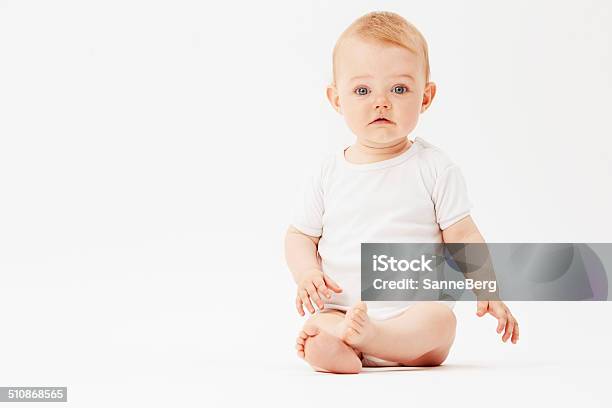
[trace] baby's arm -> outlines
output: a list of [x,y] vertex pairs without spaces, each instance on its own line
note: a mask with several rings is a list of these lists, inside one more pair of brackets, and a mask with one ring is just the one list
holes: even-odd
[[484,239],[480,233],[471,216],[469,215],[442,231],[443,239],[444,243],[485,243]]
[[311,301],[316,303],[319,309],[323,309],[324,305],[320,296],[331,297],[330,289],[339,294],[342,290],[333,280],[323,274],[317,253],[318,247],[319,237],[314,237],[304,234],[292,226],[290,226],[287,231],[285,239],[285,255],[288,266],[298,286],[296,302],[296,307],[300,315],[304,315],[303,304],[311,314],[315,313],[314,307],[312,306]]
[[[511,313],[509,308],[501,301],[486,301],[482,300],[477,302],[477,316],[482,317],[488,312],[498,320],[497,333],[505,332],[502,336],[502,341],[505,342],[510,338],[512,343],[516,344],[519,338],[519,329],[517,320]],[[480,233],[471,216],[467,216],[441,232],[445,243],[485,243],[484,239]]]

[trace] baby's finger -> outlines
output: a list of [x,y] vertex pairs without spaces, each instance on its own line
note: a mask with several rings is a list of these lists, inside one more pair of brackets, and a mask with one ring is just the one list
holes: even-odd
[[517,344],[516,343],[519,339],[519,329],[518,322],[515,322],[514,330],[512,335],[512,339],[511,340],[513,344]]
[[486,311],[487,302],[478,302],[477,309],[477,315],[480,317],[484,315]]
[[328,276],[324,275],[323,278],[325,280],[326,286],[335,292],[338,293],[342,292],[342,288],[340,288],[340,286]]
[[306,286],[306,289],[311,299],[319,308],[319,309],[323,309],[323,303],[320,298],[314,285],[311,284]]
[[505,342],[511,337],[514,327],[514,319],[510,315],[505,326],[505,331],[503,336],[501,341]]
[[501,333],[506,325],[507,321],[507,319],[505,315],[504,315],[498,318],[498,323],[497,330],[496,328],[498,334]]
[[325,296],[325,294],[321,291],[317,291],[317,292],[319,296],[323,301],[324,303],[326,299],[327,300],[328,300],[332,297],[330,296]]
[[320,277],[318,277],[313,280],[313,283],[319,293],[324,296],[328,298],[328,299],[331,298],[331,293],[327,287],[326,288],[324,280]]
[[302,301],[299,295],[299,293],[296,298],[296,308],[298,312],[301,316],[304,316],[305,314],[303,307]]
[[314,314],[315,311],[311,303],[306,290],[302,289],[300,292],[300,296],[303,303],[306,307],[308,311],[312,314]]

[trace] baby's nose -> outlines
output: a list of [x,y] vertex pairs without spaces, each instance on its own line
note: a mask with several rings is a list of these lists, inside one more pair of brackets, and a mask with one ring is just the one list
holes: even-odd
[[375,104],[375,109],[378,109],[376,110],[383,108],[388,109],[390,108],[390,104],[388,100],[386,99],[378,99]]

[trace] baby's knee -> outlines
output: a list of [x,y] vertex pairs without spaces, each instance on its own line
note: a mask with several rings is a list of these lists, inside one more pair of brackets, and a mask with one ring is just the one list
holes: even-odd
[[433,367],[442,365],[448,356],[450,351],[451,346],[443,346],[431,352],[424,356],[425,357],[423,361],[422,365],[425,366]]
[[457,320],[455,315],[451,308],[442,303],[432,302],[431,306],[432,317],[436,322],[439,327],[447,334],[449,338],[454,338],[455,332],[456,330]]
[[444,319],[454,328],[456,327],[457,321],[456,317],[452,309],[446,305],[440,304],[440,305],[443,309],[442,314]]

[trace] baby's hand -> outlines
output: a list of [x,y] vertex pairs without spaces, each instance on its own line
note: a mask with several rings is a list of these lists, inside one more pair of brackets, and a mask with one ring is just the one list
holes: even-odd
[[477,316],[481,317],[488,313],[498,319],[497,333],[500,334],[503,330],[502,341],[505,342],[511,337],[511,342],[515,345],[519,338],[519,331],[518,322],[511,313],[508,307],[502,301],[477,301]]
[[311,301],[316,303],[319,309],[323,309],[324,305],[321,297],[331,298],[331,294],[330,289],[337,293],[343,292],[337,283],[327,276],[325,276],[321,270],[314,269],[305,275],[301,282],[298,283],[296,303],[296,308],[301,316],[305,315],[303,308],[304,304],[308,310],[313,315],[315,311]]

